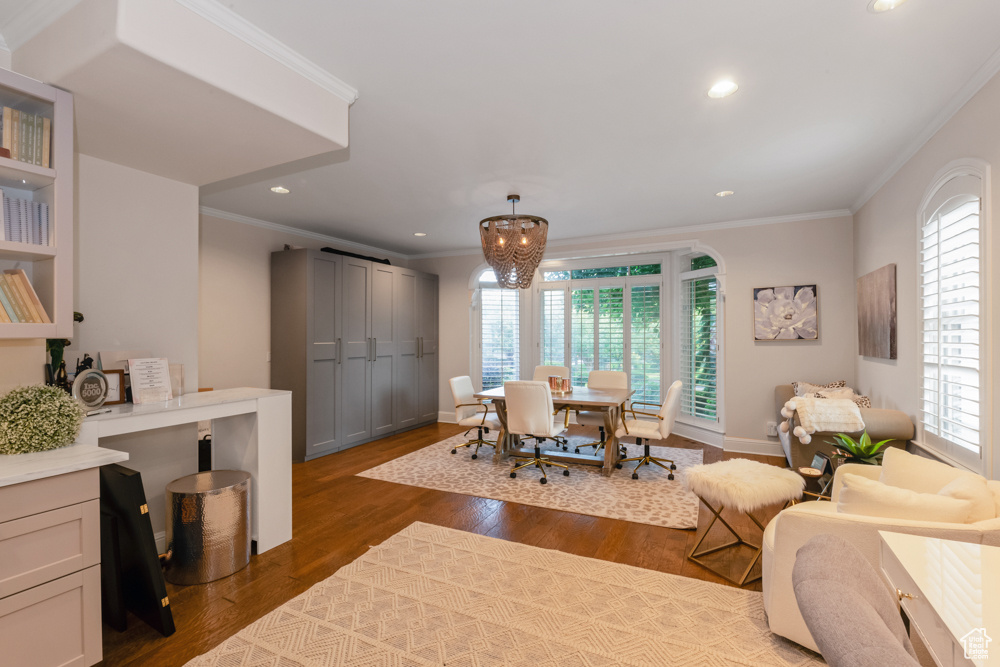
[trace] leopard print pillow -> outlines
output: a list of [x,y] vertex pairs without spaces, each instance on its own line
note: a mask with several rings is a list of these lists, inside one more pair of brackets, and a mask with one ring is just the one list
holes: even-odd
[[812,394],[825,389],[837,389],[846,387],[846,380],[841,380],[822,385],[819,385],[806,382],[792,382],[793,390],[796,396],[803,396],[807,394]]

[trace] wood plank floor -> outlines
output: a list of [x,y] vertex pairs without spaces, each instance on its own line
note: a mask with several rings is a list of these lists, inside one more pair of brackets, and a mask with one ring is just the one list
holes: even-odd
[[[436,424],[293,466],[293,540],[254,558],[248,567],[224,580],[196,586],[167,586],[177,630],[174,635],[165,638],[131,615],[124,634],[104,627],[104,665],[180,665],[210,649],[245,626],[325,578],[414,521],[420,521],[575,554],[726,584],[724,580],[685,558],[696,540],[696,532],[608,519],[385,482],[354,476],[360,472],[461,432],[456,425]],[[745,548],[716,556],[714,562],[738,579],[750,551]],[[673,435],[670,446],[703,449],[706,464],[729,457],[720,451]],[[760,533],[746,518],[727,512],[724,517],[756,542]],[[728,538],[717,525],[706,544],[720,544]],[[702,505],[698,535],[712,518]],[[783,466],[782,458],[738,455]],[[769,520],[780,508],[772,507],[761,513]]]

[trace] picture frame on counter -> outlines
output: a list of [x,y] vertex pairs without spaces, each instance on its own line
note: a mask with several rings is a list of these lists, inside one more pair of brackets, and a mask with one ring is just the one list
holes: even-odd
[[121,404],[126,402],[124,374],[124,370],[120,369],[108,369],[103,371],[105,375],[107,383],[107,397],[103,405],[114,405]]

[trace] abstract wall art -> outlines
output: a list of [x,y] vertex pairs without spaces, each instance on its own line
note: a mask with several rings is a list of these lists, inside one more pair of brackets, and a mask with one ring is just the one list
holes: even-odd
[[897,359],[896,277],[896,264],[889,264],[857,279],[857,289],[859,354],[868,357],[888,359]]

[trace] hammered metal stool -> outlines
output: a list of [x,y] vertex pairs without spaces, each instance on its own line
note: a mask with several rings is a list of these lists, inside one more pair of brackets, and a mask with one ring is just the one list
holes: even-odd
[[166,488],[168,563],[164,578],[171,583],[185,585],[205,583],[229,576],[248,565],[251,551],[251,521],[249,509],[251,476],[248,472],[232,470],[214,470],[186,476],[170,482]]
[[[749,579],[750,572],[761,557],[762,545],[752,543],[739,534],[721,515],[726,506],[746,515],[763,533],[765,526],[753,513],[765,507],[781,503],[785,506],[802,496],[806,480],[794,471],[746,459],[732,459],[715,463],[695,466],[688,469],[685,476],[686,485],[712,513],[713,517],[707,528],[688,555],[688,559],[706,568],[739,587],[760,579],[761,574]],[[739,580],[735,579],[702,560],[704,556],[740,546],[745,545],[755,550],[754,554]],[[717,520],[736,538],[723,545],[699,550]]]

